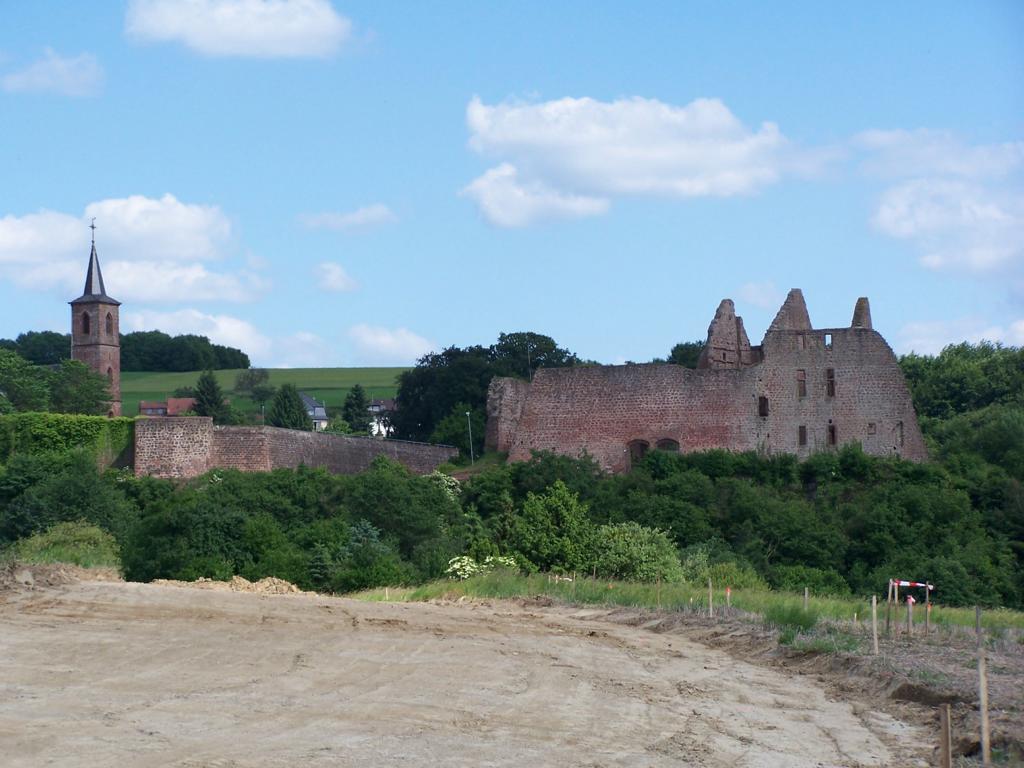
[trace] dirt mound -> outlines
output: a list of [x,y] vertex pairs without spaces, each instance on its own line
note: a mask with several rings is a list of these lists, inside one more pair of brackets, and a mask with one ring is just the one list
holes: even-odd
[[307,594],[294,584],[275,577],[266,577],[255,582],[250,581],[241,576],[235,576],[229,581],[219,581],[206,578],[200,578],[192,582],[176,580],[157,579],[152,584],[223,591],[278,595],[283,594]]
[[29,564],[16,561],[0,565],[0,591],[29,590],[57,586],[76,581],[121,581],[121,575],[113,568],[100,568],[90,569],[68,564]]

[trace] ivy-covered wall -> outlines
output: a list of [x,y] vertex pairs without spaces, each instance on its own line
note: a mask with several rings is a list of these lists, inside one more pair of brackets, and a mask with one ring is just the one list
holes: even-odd
[[101,416],[33,412],[4,415],[0,416],[0,463],[5,465],[14,454],[60,452],[81,448],[94,455],[99,466],[131,467],[134,437],[134,418],[109,418]]

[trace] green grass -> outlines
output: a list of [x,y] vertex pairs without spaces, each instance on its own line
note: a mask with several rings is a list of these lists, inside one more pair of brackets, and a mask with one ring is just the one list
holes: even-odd
[[[548,596],[570,603],[676,610],[707,610],[707,586],[685,583],[655,585],[647,583],[617,582],[579,577],[575,582],[558,580],[543,574],[526,575],[499,571],[463,581],[437,581],[413,588],[389,588],[389,599],[393,601],[418,601],[466,597],[481,598],[510,598],[536,596]],[[788,618],[784,626],[793,626],[804,623],[803,595],[759,589],[733,589],[731,603],[733,607],[752,614]],[[870,619],[870,603],[862,599],[815,597],[811,595],[806,620],[842,622],[853,620],[855,614],[860,622]],[[1024,631],[1024,613],[1007,609],[983,611],[983,625],[989,629],[1010,628]],[[942,608],[941,613],[946,624],[974,627],[974,609]],[[384,600],[384,588],[349,595],[362,600]],[[715,588],[713,598],[715,608],[726,605],[724,588]],[[884,605],[879,605],[879,623],[884,624]],[[933,609],[933,621],[940,608]]]
[[[408,368],[400,367],[380,368],[317,368],[269,369],[270,383],[275,386],[285,383],[293,383],[302,391],[308,392],[331,407],[340,407],[351,388],[356,384],[362,384],[369,398],[393,398],[397,391],[397,376]],[[121,381],[123,414],[133,416],[138,414],[138,405],[141,400],[163,400],[179,387],[194,386],[201,373],[197,372],[122,372]],[[215,371],[216,378],[231,400],[234,407],[245,412],[256,412],[260,406],[247,398],[235,395],[232,391],[239,370]]]
[[15,542],[6,554],[21,562],[38,564],[61,563],[77,565],[85,568],[98,567],[120,568],[119,550],[114,537],[96,526],[81,522],[62,522],[54,525],[46,531]]

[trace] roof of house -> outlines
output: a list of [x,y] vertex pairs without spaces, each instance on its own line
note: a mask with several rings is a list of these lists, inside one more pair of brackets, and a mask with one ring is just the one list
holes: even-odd
[[385,398],[383,399],[371,399],[369,407],[372,409],[390,410],[395,410],[395,398]]
[[196,402],[196,398],[168,398],[167,403],[167,411],[169,416],[179,415],[186,412],[194,410]]
[[300,396],[307,411],[313,419],[327,419],[326,405],[304,392],[299,392]]

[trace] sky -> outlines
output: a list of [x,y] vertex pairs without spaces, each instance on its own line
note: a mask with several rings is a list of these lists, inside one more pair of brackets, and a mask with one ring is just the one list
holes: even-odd
[[756,344],[790,288],[803,288],[814,327],[849,326],[856,297],[869,296],[875,325],[897,352],[935,353],[950,342],[988,340],[1024,345],[1024,2],[786,3],[633,2],[391,3],[326,0],[136,0],[96,3],[0,0],[0,337],[69,327],[68,301],[82,292],[92,218],[108,293],[122,302],[121,329],[197,333],[247,351],[256,366],[401,365],[451,345],[491,344],[502,331],[546,333],[582,357],[610,364],[664,357],[678,341],[703,339],[720,299],[732,298]]

